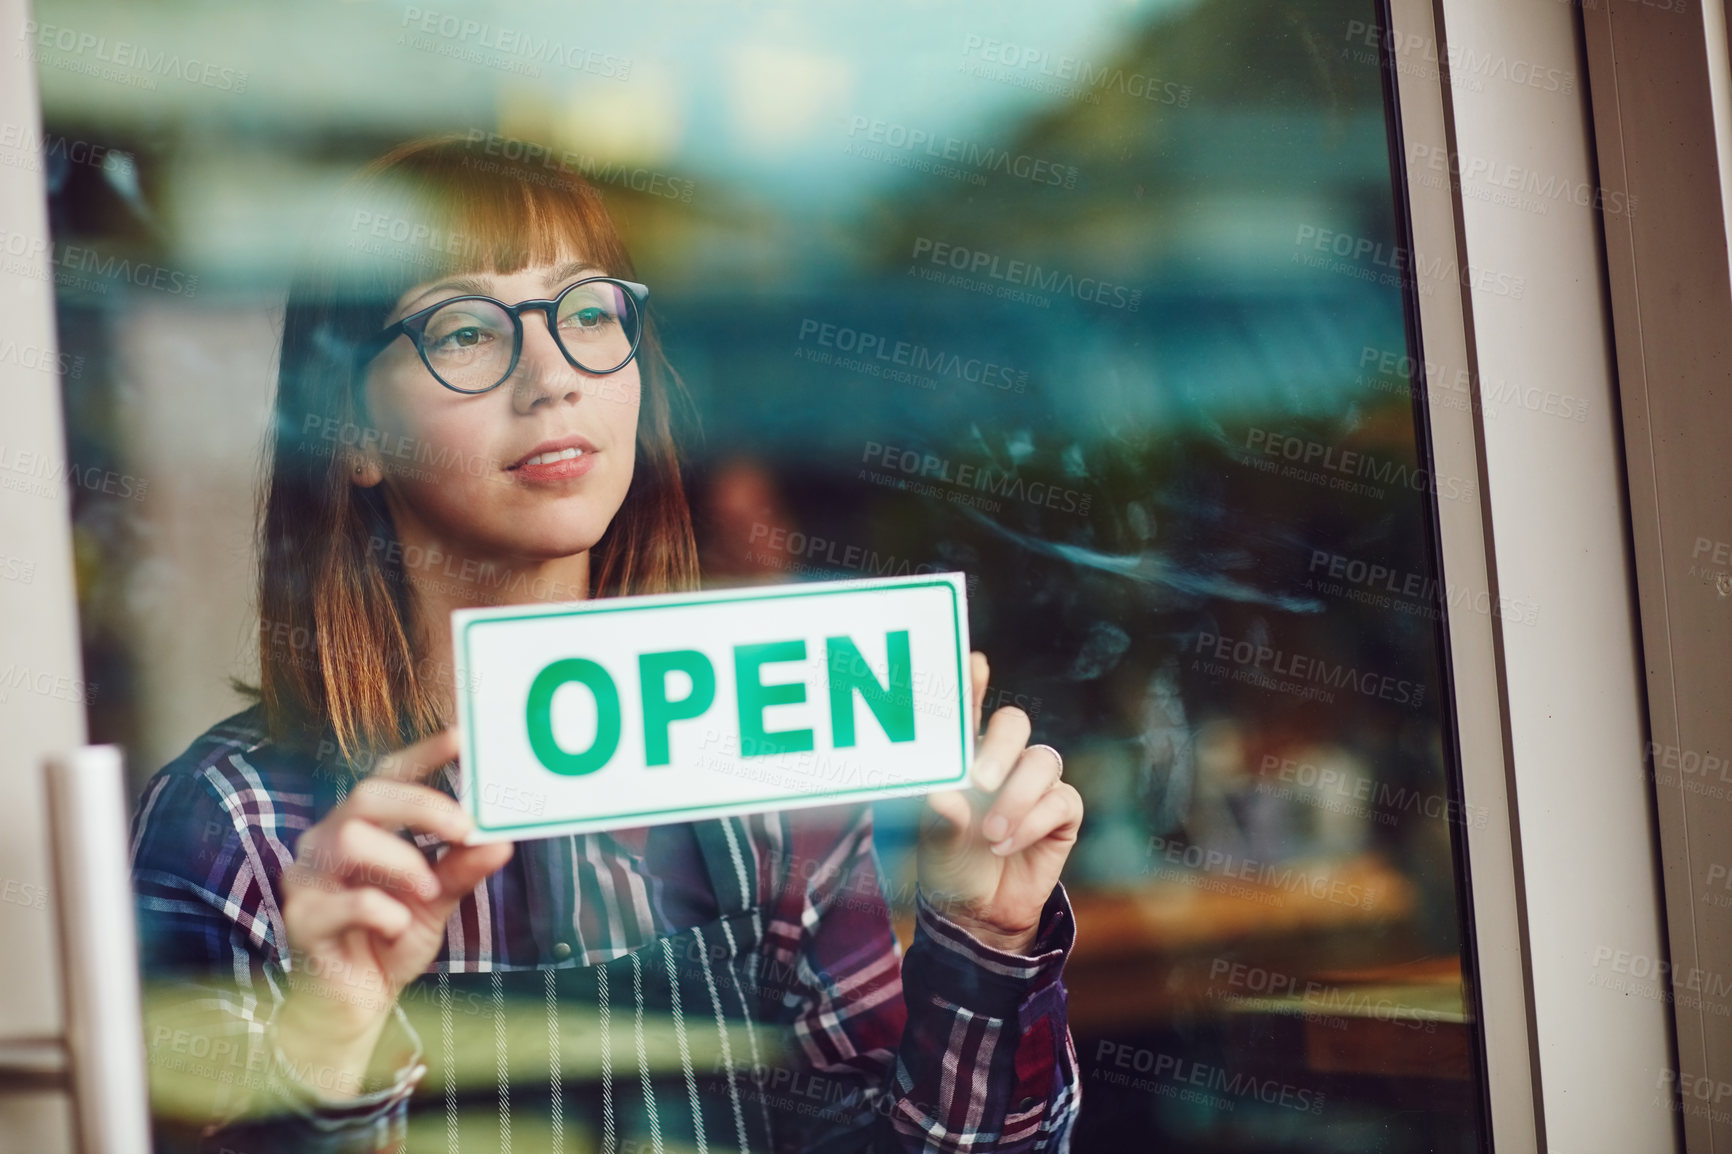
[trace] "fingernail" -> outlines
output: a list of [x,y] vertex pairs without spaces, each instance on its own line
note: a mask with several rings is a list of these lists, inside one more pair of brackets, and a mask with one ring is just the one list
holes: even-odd
[[1013,838],[1007,838],[989,847],[992,853],[1002,856],[1008,854],[1011,850]]
[[1004,816],[995,814],[986,818],[982,826],[982,834],[991,842],[998,842],[1003,840],[1008,830],[1008,821]]

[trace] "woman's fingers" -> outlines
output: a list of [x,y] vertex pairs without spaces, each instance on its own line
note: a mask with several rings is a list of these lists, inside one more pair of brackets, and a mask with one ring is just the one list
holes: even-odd
[[973,811],[965,792],[958,790],[940,790],[927,795],[928,808],[949,827],[943,832],[952,837],[967,830],[973,818]]
[[388,829],[406,829],[432,834],[447,842],[461,843],[473,829],[472,821],[453,798],[428,786],[395,780],[370,777],[355,787],[341,806],[344,818],[357,818]]
[[314,902],[286,900],[283,913],[287,935],[301,952],[319,942],[336,940],[347,930],[357,928],[366,929],[392,942],[408,929],[414,920],[407,906],[377,887],[361,886],[342,889]]
[[1006,706],[995,711],[987,723],[986,731],[977,746],[970,776],[974,785],[986,793],[995,793],[1006,779],[1026,744],[1032,731],[1029,716],[1017,706]]
[[989,664],[984,654],[978,651],[970,651],[970,677],[972,693],[972,727],[971,732],[978,735],[981,731],[982,721],[982,713],[990,675]]
[[981,826],[982,836],[998,851],[1007,838],[1016,833],[1026,816],[1059,779],[1062,765],[1052,751],[1043,746],[1022,749],[983,817]]
[[1025,813],[1007,839],[991,846],[992,852],[1004,856],[1013,855],[1054,835],[1060,835],[1067,843],[1075,840],[1083,814],[1083,803],[1080,793],[1067,782],[1058,781]]
[[514,845],[510,841],[469,846],[454,844],[449,847],[434,866],[434,872],[438,878],[442,889],[439,906],[453,906],[490,876],[504,866],[513,857]]
[[[397,832],[406,830],[429,835],[458,846],[474,830],[472,821],[453,798],[417,781],[457,756],[457,731],[448,729],[378,760],[374,773],[356,785],[341,804],[302,836],[284,882],[303,893],[285,904],[285,919],[296,927],[291,936],[303,947],[309,934],[330,934],[331,926],[372,929],[391,939],[401,934],[413,918],[404,902],[389,896],[393,893],[427,904],[447,896],[451,875],[462,875],[463,857],[443,871]],[[483,871],[461,893],[467,893],[487,875]],[[311,901],[305,891],[320,891]]]
[[439,894],[441,888],[431,865],[414,845],[366,820],[343,819],[321,837],[305,836],[298,847],[295,861],[302,883],[327,888],[340,885],[370,885],[428,901]]
[[449,727],[418,742],[380,758],[368,780],[420,781],[432,772],[458,756],[458,735],[455,727]]
[[431,834],[447,842],[460,843],[473,831],[472,821],[453,798],[419,782],[458,755],[458,741],[456,728],[448,728],[380,759],[371,775],[357,785],[339,808],[344,818],[358,818],[389,830],[404,829]]

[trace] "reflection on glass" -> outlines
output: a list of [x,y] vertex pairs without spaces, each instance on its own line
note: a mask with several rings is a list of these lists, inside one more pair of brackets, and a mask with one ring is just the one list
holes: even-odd
[[[410,138],[455,134],[477,179],[530,172],[542,192],[585,180],[629,244],[638,281],[660,350],[630,363],[670,367],[667,416],[694,519],[696,579],[711,586],[960,569],[969,576],[972,636],[993,662],[986,709],[1018,706],[1085,799],[1087,818],[1063,874],[1077,926],[1064,972],[1081,1099],[1069,1141],[1076,1150],[1474,1150],[1483,1141],[1474,1003],[1466,993],[1458,846],[1480,815],[1452,788],[1443,613],[1498,612],[1511,629],[1532,621],[1531,606],[1467,604],[1442,582],[1428,545],[1435,504],[1476,497],[1473,480],[1430,473],[1416,435],[1401,223],[1396,216],[1376,6],[1367,1],[1156,0],[1057,7],[828,5],[819,10],[672,3],[609,13],[502,5],[462,17],[413,5],[160,11],[54,0],[39,5],[29,45],[42,79],[46,132],[23,142],[50,189],[68,428],[92,733],[127,745],[139,784],[243,703],[227,679],[258,684],[261,646],[306,662],[312,624],[257,599],[260,445],[300,437],[335,459],[378,423],[306,408],[286,431],[273,410],[290,283],[353,171]],[[681,1035],[672,1014],[599,1020],[575,1011],[548,1037],[541,971],[431,977],[401,1003],[428,1065],[411,1112],[411,1148],[498,1148],[500,1080],[524,1089],[514,1147],[604,1145],[603,1084],[681,1079]],[[348,216],[337,253],[365,268],[399,257],[405,286],[486,265],[460,228],[419,235],[376,203]],[[496,305],[429,319],[419,346],[457,389],[481,388],[518,332]],[[164,1000],[151,1077],[163,1118],[195,1118],[207,1093],[186,1005]],[[874,866],[903,943],[913,934],[917,804],[877,807]],[[702,1072],[791,1069],[770,1044],[685,1014],[683,1046]],[[505,601],[589,590],[523,590],[387,535],[389,563]],[[630,293],[557,315],[560,336],[613,341],[636,317]],[[745,1113],[829,1091],[776,1083],[731,1080]],[[451,688],[443,656],[381,656],[386,676]],[[585,400],[639,403],[630,368],[590,380]],[[643,851],[691,867],[715,847],[655,842]],[[544,312],[522,314],[523,345],[549,353]],[[630,962],[621,971],[581,965],[591,1000],[605,971],[629,1000]],[[563,283],[488,293],[506,304],[553,297]],[[386,482],[410,486],[429,465],[410,449]],[[569,1112],[551,1109],[550,1079],[569,1085]],[[379,355],[416,361],[409,338]],[[713,1108],[733,1113],[724,1076]]]

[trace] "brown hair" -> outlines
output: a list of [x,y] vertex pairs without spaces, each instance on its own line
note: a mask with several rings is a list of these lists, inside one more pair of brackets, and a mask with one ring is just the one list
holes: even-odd
[[[373,438],[355,349],[379,330],[402,293],[416,284],[467,271],[515,272],[530,265],[554,263],[574,251],[609,275],[635,279],[630,257],[595,188],[574,173],[535,162],[547,150],[480,148],[473,135],[406,143],[365,167],[347,185],[340,206],[288,294],[260,530],[260,700],[272,739],[302,748],[325,738],[352,767],[450,724],[436,678],[417,665],[413,604],[382,488],[351,485],[343,444],[361,445]],[[696,546],[675,445],[674,420],[690,413],[683,387],[664,357],[648,319],[638,353],[642,386],[634,474],[620,509],[590,554],[591,597],[694,589],[699,581]]]

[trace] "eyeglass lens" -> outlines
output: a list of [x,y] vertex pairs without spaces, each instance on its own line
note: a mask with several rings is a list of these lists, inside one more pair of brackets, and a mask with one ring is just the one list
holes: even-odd
[[[428,364],[443,383],[460,390],[472,392],[487,390],[500,383],[511,371],[515,337],[511,316],[497,304],[483,300],[454,300],[432,313],[423,329],[422,348]],[[581,369],[598,374],[617,370],[630,358],[638,338],[639,316],[635,301],[617,284],[601,281],[578,285],[560,299],[554,334],[568,355]]]

